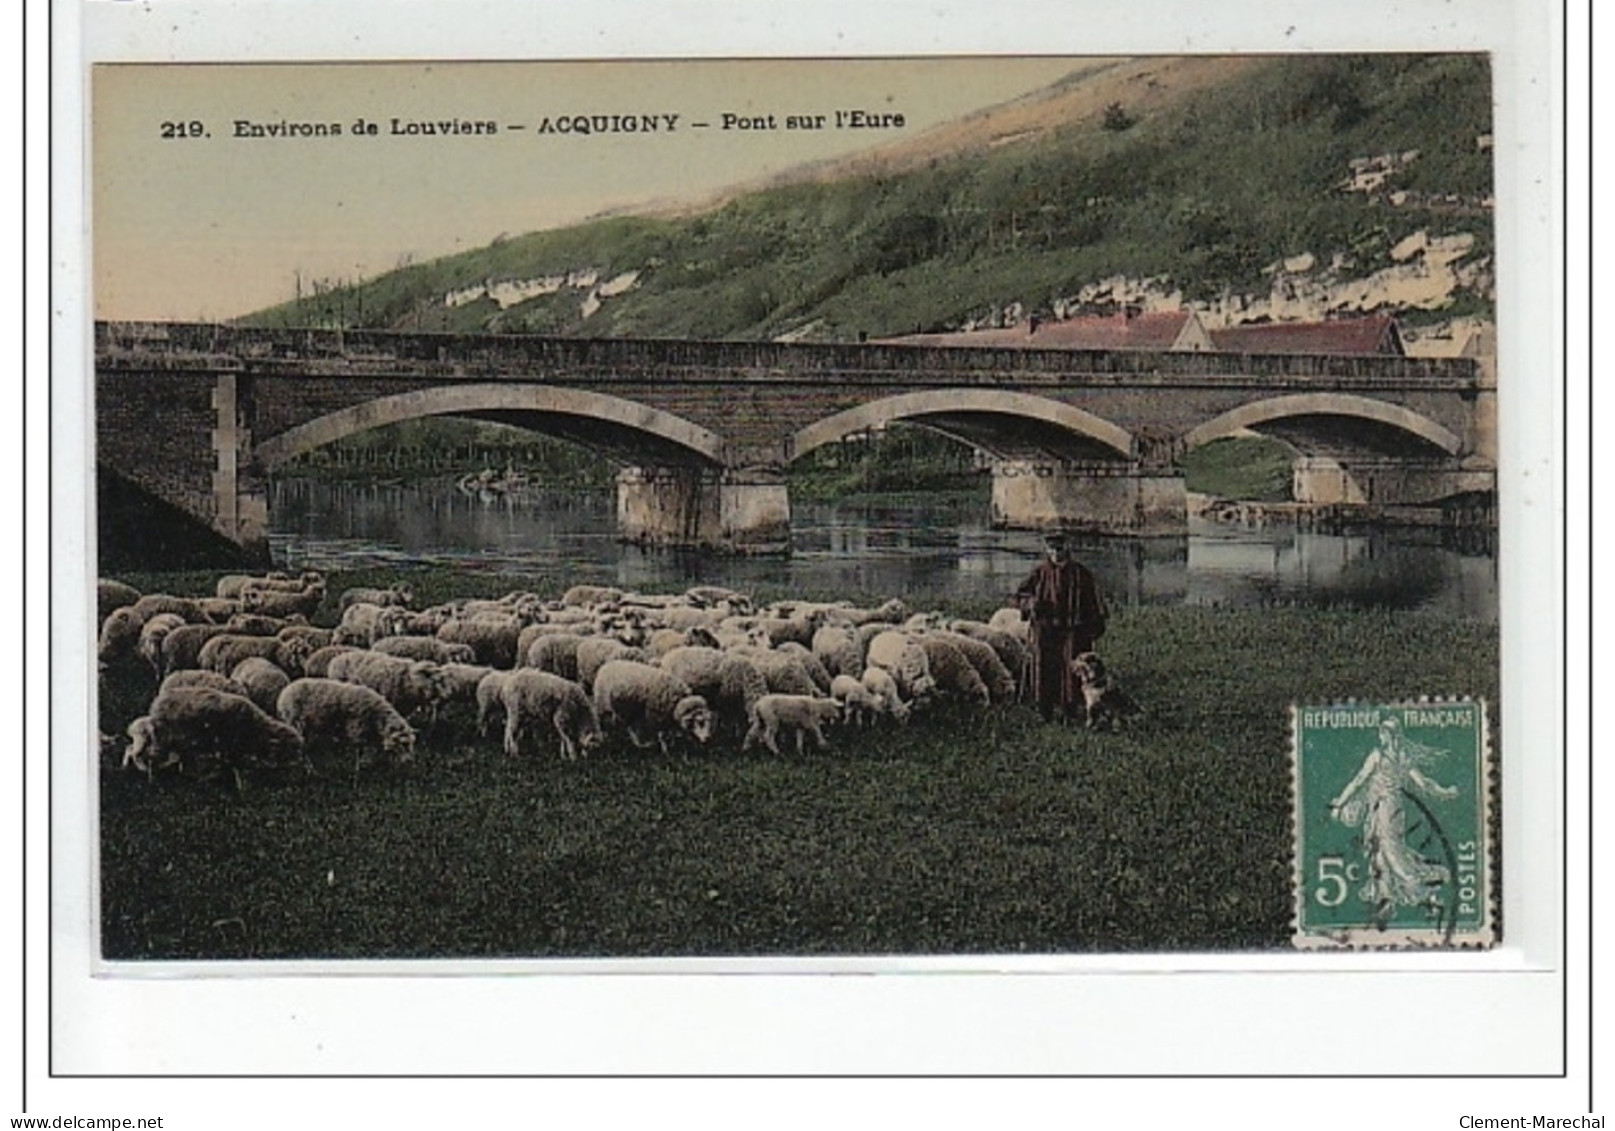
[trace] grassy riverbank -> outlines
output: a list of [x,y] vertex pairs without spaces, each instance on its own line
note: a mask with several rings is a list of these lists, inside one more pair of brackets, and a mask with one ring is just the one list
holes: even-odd
[[[800,759],[720,750],[684,763],[615,748],[573,766],[547,758],[507,759],[459,718],[424,739],[415,765],[367,769],[356,782],[334,765],[313,780],[253,778],[245,791],[171,775],[155,781],[105,765],[101,776],[103,943],[108,958],[216,958],[961,953],[1282,947],[1290,915],[1288,703],[1446,694],[1487,696],[1497,722],[1498,641],[1494,627],[1409,614],[1159,608],[1125,609],[1104,641],[1106,655],[1146,713],[1125,733],[1095,735],[1044,724],[1024,707],[942,711],[875,738],[840,732],[829,751]],[[101,728],[117,734],[150,695],[149,677],[119,667],[103,687]],[[434,573],[411,574],[422,600],[516,587],[515,579]],[[204,588],[211,574],[129,578],[178,592]],[[376,576],[335,577],[333,592]]]

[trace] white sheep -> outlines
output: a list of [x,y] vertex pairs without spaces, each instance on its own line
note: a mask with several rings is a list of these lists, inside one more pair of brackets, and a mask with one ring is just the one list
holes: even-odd
[[957,647],[973,667],[988,691],[993,702],[1005,702],[1014,698],[1018,685],[1017,678],[1003,662],[998,653],[989,643],[957,632],[937,631],[932,635]]
[[830,696],[842,706],[842,719],[851,725],[861,728],[873,726],[885,711],[885,704],[857,678],[849,675],[838,675],[833,678],[830,688]]
[[760,646],[738,646],[727,650],[751,660],[763,676],[771,693],[815,696],[820,694],[818,686],[798,657]]
[[570,680],[578,680],[578,647],[586,637],[576,632],[558,631],[534,636],[527,650],[522,657],[523,665],[549,672]]
[[821,694],[828,695],[832,676],[825,666],[808,647],[795,641],[786,641],[776,645],[776,651],[796,659],[807,673]]
[[580,685],[552,674],[534,669],[518,669],[501,675],[508,677],[500,681],[501,701],[506,716],[504,751],[511,757],[520,753],[523,738],[535,724],[549,724],[560,738],[562,759],[575,761],[580,753],[599,745],[602,737],[599,719],[593,704]]
[[269,660],[258,657],[250,657],[241,661],[230,673],[228,678],[246,689],[247,696],[261,709],[269,713],[274,713],[279,695],[291,681],[286,672]]
[[377,691],[406,718],[419,715],[434,719],[438,707],[448,699],[451,691],[438,666],[430,661],[419,661],[366,650],[358,650],[333,657],[327,667],[327,678],[363,685]]
[[241,601],[243,608],[262,615],[284,617],[295,613],[312,618],[324,599],[326,591],[323,580],[309,584],[297,592],[274,588],[247,588],[242,591]]
[[865,667],[863,644],[849,625],[833,623],[822,626],[815,632],[811,646],[814,655],[832,677],[839,675],[848,675],[856,679]]
[[868,667],[862,675],[860,681],[881,706],[882,711],[899,724],[907,723],[911,712],[911,705],[903,699],[896,682],[890,672],[878,667]]
[[339,608],[344,610],[356,603],[366,603],[384,607],[393,606],[406,607],[414,603],[414,593],[412,587],[406,582],[399,582],[387,588],[355,587],[344,590],[339,599]]
[[759,737],[774,754],[783,754],[777,742],[781,731],[794,736],[797,754],[803,754],[804,738],[811,734],[817,748],[823,748],[828,744],[822,729],[825,724],[840,721],[842,705],[834,699],[795,695],[768,694],[759,699],[755,705],[753,721],[742,744],[742,750],[749,749]]
[[100,578],[97,583],[97,619],[104,622],[107,616],[116,609],[131,606],[140,599],[141,593],[133,587],[112,579]]
[[185,621],[178,614],[168,613],[158,613],[141,625],[137,648],[138,654],[147,661],[160,679],[163,669],[163,641],[171,630],[185,626]]
[[408,611],[394,606],[380,606],[363,603],[351,605],[344,611],[333,635],[332,643],[354,645],[368,648],[380,639],[402,633],[409,615]]
[[411,761],[414,753],[415,731],[381,694],[367,687],[328,679],[302,678],[291,682],[276,701],[279,718],[301,733],[306,747],[348,750],[355,755],[354,774],[358,773],[365,749],[374,749],[400,763]]
[[704,646],[685,646],[671,651],[659,659],[658,666],[687,684],[693,693],[705,698],[714,714],[714,729],[732,730],[738,736],[751,723],[754,703],[769,691],[767,684],[754,662],[747,657]]
[[162,654],[162,671],[165,675],[171,672],[196,668],[200,666],[200,651],[213,638],[230,632],[225,626],[188,624],[174,628],[168,632],[161,642]]
[[470,645],[475,654],[475,662],[499,669],[510,669],[516,665],[518,643],[521,632],[525,625],[521,618],[513,614],[499,613],[461,617],[448,621],[437,632],[437,638],[445,643]]
[[282,765],[302,757],[303,741],[298,731],[259,709],[249,699],[209,687],[174,687],[157,695],[145,716],[133,721],[126,730],[132,741],[124,756],[125,763],[148,772],[155,768],[181,764],[192,756],[218,759],[221,764],[235,771],[251,765]]
[[561,598],[563,605],[571,607],[588,606],[597,606],[610,602],[620,601],[624,595],[621,589],[605,586],[581,584],[569,588]]
[[370,650],[383,654],[415,660],[430,661],[437,664],[454,663],[475,663],[475,650],[468,645],[446,643],[434,637],[398,635],[382,638],[374,643]]
[[693,693],[687,684],[659,668],[631,660],[612,660],[604,664],[596,675],[592,696],[602,725],[621,725],[636,746],[646,747],[654,740],[666,754],[672,739],[683,734],[704,745],[711,740],[713,726],[712,712],[705,699]]
[[629,645],[612,637],[595,636],[585,638],[577,645],[577,680],[584,688],[592,693],[597,674],[603,665],[614,660],[625,660],[647,664],[650,658],[643,650]]
[[288,672],[300,675],[304,672],[303,663],[313,651],[306,642],[297,640],[283,640],[274,636],[254,636],[226,633],[207,639],[198,653],[199,666],[228,675],[242,660],[254,656],[267,659]]
[[329,665],[335,657],[344,653],[363,650],[355,646],[343,644],[333,644],[316,650],[305,659],[303,665],[303,674],[308,677],[327,678]]
[[250,698],[246,687],[229,677],[215,672],[196,669],[175,671],[164,677],[159,687],[158,694],[190,687],[202,687]]
[[882,668],[891,674],[903,696],[911,701],[921,698],[935,688],[935,682],[930,673],[926,649],[915,637],[901,631],[883,630],[870,639],[866,660],[867,666]]
[[991,695],[987,686],[967,656],[956,644],[936,633],[926,632],[917,634],[915,638],[925,654],[927,672],[941,695],[985,706],[991,702]]

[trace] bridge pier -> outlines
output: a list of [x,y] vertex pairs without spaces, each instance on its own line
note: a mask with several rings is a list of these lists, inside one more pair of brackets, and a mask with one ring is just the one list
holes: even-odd
[[1405,459],[1353,460],[1346,462],[1330,455],[1299,456],[1293,463],[1293,496],[1296,502],[1320,506],[1405,507],[1427,506],[1459,494],[1495,492],[1495,472],[1485,467],[1467,468],[1459,461],[1414,461]]
[[1186,496],[1182,474],[1168,468],[1147,466],[1141,462],[1015,460],[995,460],[992,466],[992,524],[1002,527],[1044,529],[1056,527],[1126,535],[1181,534],[1187,529]]
[[265,562],[269,561],[267,492],[262,481],[252,470],[252,438],[249,424],[253,412],[251,379],[231,372],[217,375],[211,398],[215,419],[210,441],[215,463],[211,478],[213,499],[213,528],[240,546],[247,560]]
[[680,466],[666,467],[641,466],[624,469],[617,477],[618,522],[624,540],[649,545],[714,549],[737,553],[784,553],[789,551],[790,511],[787,489],[781,471],[766,468],[716,469]]

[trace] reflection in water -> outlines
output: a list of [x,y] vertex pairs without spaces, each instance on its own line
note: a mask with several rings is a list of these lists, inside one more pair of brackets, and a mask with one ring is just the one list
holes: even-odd
[[[895,501],[794,504],[791,556],[749,558],[643,548],[619,543],[611,494],[579,491],[466,494],[451,484],[384,485],[282,479],[272,485],[270,538],[278,559],[319,569],[428,565],[610,584],[645,590],[672,590],[695,584],[786,586],[805,595],[879,595],[1000,601],[1017,586],[1042,552],[1037,533],[990,529],[984,499],[952,495],[919,495]],[[1492,623],[1497,617],[1496,568],[1490,547],[1447,548],[1436,531],[1395,529],[1333,535],[1281,525],[1245,529],[1193,520],[1187,537],[1140,539],[1092,537],[1077,541],[1077,555],[1095,570],[1111,603],[1420,608]]]

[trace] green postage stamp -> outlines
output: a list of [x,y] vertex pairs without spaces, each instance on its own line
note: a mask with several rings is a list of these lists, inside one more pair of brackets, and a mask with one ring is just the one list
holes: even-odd
[[1494,940],[1493,898],[1495,885],[1490,819],[1491,765],[1485,702],[1468,699],[1380,704],[1360,703],[1292,707],[1296,856],[1296,915],[1294,943],[1298,948],[1490,946]]

